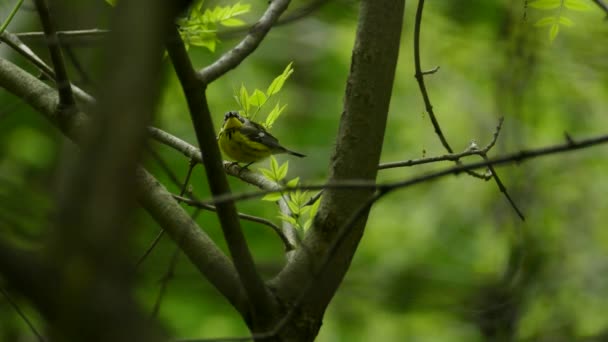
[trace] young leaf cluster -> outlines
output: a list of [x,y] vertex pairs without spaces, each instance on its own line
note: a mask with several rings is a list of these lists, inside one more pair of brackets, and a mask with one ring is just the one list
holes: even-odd
[[549,38],[550,42],[554,41],[558,34],[561,26],[565,26],[569,27],[574,25],[574,21],[565,15],[566,10],[579,11],[585,11],[590,10],[590,7],[585,0],[536,0],[529,3],[528,6],[544,11],[549,11],[553,14],[542,17],[533,26],[540,27],[549,27]]
[[[273,80],[267,88],[266,90],[254,89],[251,93],[247,91],[246,87],[241,84],[238,94],[233,95],[239,107],[239,113],[245,117],[254,120],[255,116],[261,111],[265,104],[269,102],[273,96],[279,93],[294,70],[292,66],[293,62],[290,62],[282,73]],[[265,128],[270,129],[274,123],[283,112],[287,105],[281,105],[278,99],[271,111],[266,115],[266,119],[262,124]]]
[[[291,212],[291,215],[280,213],[278,217],[283,221],[289,223],[299,231],[304,232],[308,230],[311,226],[321,201],[318,198],[313,204],[309,205],[309,201],[311,197],[309,191],[295,190],[288,194],[278,193],[271,193],[263,197],[263,200],[275,202],[284,197]],[[286,186],[294,188],[298,186],[299,182],[299,177],[297,177],[285,182],[288,170],[288,162],[279,165],[275,157],[271,155],[270,162],[270,169],[261,168],[260,171],[265,177],[277,183],[281,184],[286,183]]]
[[198,0],[191,8],[186,18],[178,19],[179,31],[182,38],[187,46],[191,45],[205,47],[213,53],[219,40],[217,35],[219,25],[226,27],[236,27],[245,25],[245,22],[237,17],[248,12],[251,6],[248,4],[242,4],[239,2],[231,6],[217,6],[212,9],[202,9],[204,0]]

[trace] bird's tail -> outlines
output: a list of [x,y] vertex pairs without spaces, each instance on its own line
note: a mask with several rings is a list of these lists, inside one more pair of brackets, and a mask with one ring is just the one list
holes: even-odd
[[287,150],[285,152],[291,155],[293,155],[301,158],[306,157],[306,155],[293,151],[285,149]]

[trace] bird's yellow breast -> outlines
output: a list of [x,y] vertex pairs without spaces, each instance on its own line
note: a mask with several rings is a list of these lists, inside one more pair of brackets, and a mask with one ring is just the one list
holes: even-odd
[[224,125],[218,139],[219,146],[226,156],[233,161],[246,163],[257,162],[273,154],[270,148],[260,143],[251,140],[241,133],[240,130],[242,123],[236,118],[229,118],[224,124]]

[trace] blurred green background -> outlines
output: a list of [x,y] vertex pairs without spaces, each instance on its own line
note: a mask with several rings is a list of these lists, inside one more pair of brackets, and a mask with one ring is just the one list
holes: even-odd
[[[608,339],[608,147],[598,147],[499,168],[498,173],[527,219],[522,223],[494,184],[462,175],[403,189],[375,204],[362,242],[346,278],[326,314],[318,341],[503,341],[598,341]],[[590,11],[566,13],[575,25],[562,28],[554,42],[549,41],[548,27],[534,27],[535,22],[548,14],[520,1],[455,0],[426,3],[420,44],[423,69],[442,67],[436,74],[426,77],[427,88],[444,133],[456,151],[463,151],[473,139],[482,147],[490,141],[499,117],[506,119],[493,155],[565,142],[565,131],[574,139],[608,133],[608,24],[603,13],[588,0]],[[321,184],[325,179],[340,115],[357,20],[357,1],[333,0],[304,19],[273,29],[252,57],[208,88],[208,99],[218,128],[224,112],[238,108],[232,94],[242,84],[263,89],[293,60],[295,71],[279,97],[288,107],[272,129],[286,147],[308,154],[303,160],[279,156],[290,163],[289,179],[298,176],[304,184]],[[0,236],[28,248],[37,249],[47,236],[63,162],[61,154],[74,148],[44,119],[6,91],[0,91]],[[221,337],[247,334],[246,326],[223,298],[209,285],[181,254],[158,313],[165,327],[176,337]],[[398,66],[382,158],[386,162],[445,154],[426,114],[413,73],[413,26],[416,1],[408,1]],[[190,142],[196,142],[180,86],[168,62],[166,84],[156,117],[156,125]],[[138,297],[145,309],[151,311],[176,247],[166,236],[138,270]],[[271,230],[257,224],[242,222],[258,266],[266,278],[275,274],[284,263],[282,246]],[[70,65],[72,79],[94,93],[101,63],[100,45],[91,40],[70,46],[87,74]],[[0,341],[30,341],[32,335],[4,298],[0,296]],[[141,226],[132,253],[134,263],[148,247],[160,229],[144,212],[136,212],[135,223]],[[65,17],[57,22],[60,29],[106,27],[110,9],[101,2],[94,22]],[[400,180],[451,165],[447,163],[380,171],[379,182]],[[150,145],[183,181],[189,161],[178,153],[153,141]],[[239,211],[278,221],[276,205],[256,200],[239,203]],[[202,68],[239,41],[223,39],[215,54],[201,48],[190,49],[195,66]],[[14,32],[40,30],[28,2],[8,29]],[[225,249],[215,214],[204,211],[198,218],[199,225]],[[192,180],[192,191],[201,198],[209,197],[203,170],[198,166]],[[152,158],[145,164],[173,193],[180,190]],[[29,65],[2,44],[0,55],[36,73]],[[255,1],[245,19],[252,23],[264,10],[266,1]],[[44,325],[26,301],[15,295],[16,300],[39,326]],[[254,190],[250,186],[231,178],[233,191]],[[13,3],[1,2],[0,18],[6,18]],[[46,59],[45,47],[32,40],[31,47]],[[292,1],[293,12],[308,2]],[[65,0],[64,6],[78,6],[79,2]],[[210,7],[231,2],[207,1]],[[267,167],[267,161],[251,167]]]

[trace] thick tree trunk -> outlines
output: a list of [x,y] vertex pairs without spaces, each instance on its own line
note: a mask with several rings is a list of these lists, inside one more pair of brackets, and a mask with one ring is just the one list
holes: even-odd
[[[398,55],[405,1],[383,0],[363,0],[360,6],[360,16],[352,58],[352,62],[345,95],[345,102],[334,152],[331,160],[329,184],[349,180],[375,180],[381,152]],[[324,311],[336,292],[349,266],[363,233],[370,207],[360,209],[373,194],[373,190],[358,190],[328,189],[323,197],[321,206],[313,227],[304,241],[304,247],[299,249],[295,257],[271,283],[286,311],[297,305],[295,317],[291,319],[281,334],[284,340],[303,341],[313,340],[320,328]],[[352,224],[347,223],[358,210],[360,215]]]

